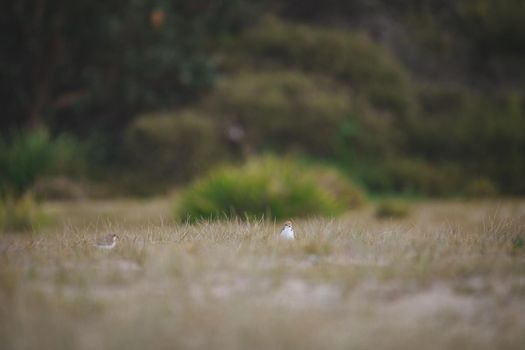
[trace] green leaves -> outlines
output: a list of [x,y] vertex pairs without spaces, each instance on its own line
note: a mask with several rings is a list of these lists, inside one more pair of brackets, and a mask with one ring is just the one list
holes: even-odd
[[360,205],[364,200],[363,194],[333,169],[313,167],[308,168],[292,161],[279,159],[272,157],[267,157],[251,161],[241,167],[228,167],[215,170],[206,177],[196,182],[183,193],[176,204],[175,214],[178,219],[188,219],[192,221],[200,219],[215,219],[237,217],[273,218],[280,219],[303,216],[334,216],[352,207]]
[[53,171],[58,169],[65,170],[69,166],[71,162],[80,162],[77,145],[73,140],[63,136],[55,139],[52,139],[47,131],[40,129],[35,131],[25,132],[14,132],[10,139],[0,139],[0,195],[4,196],[9,194],[15,197],[19,197],[31,187],[39,176],[46,175]]

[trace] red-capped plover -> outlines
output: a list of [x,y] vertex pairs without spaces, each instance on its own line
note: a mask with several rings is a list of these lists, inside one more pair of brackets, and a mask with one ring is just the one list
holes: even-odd
[[291,221],[286,221],[288,222],[285,222],[284,226],[280,234],[280,237],[284,239],[290,240],[294,240],[295,239],[295,235],[293,227]]

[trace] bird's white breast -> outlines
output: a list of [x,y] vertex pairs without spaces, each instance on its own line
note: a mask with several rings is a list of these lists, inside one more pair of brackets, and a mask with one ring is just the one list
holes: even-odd
[[280,237],[286,239],[291,240],[295,239],[294,232],[292,228],[288,226],[285,226],[281,232]]
[[103,249],[113,249],[115,247],[116,243],[115,241],[112,242],[108,244],[106,243],[100,243],[96,244],[97,247]]

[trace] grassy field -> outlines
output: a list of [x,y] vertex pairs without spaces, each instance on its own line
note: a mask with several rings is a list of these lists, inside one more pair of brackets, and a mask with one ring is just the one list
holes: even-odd
[[[298,240],[290,243],[278,241],[279,223],[261,221],[208,223],[189,225],[172,223],[168,218],[169,203],[161,200],[151,202],[91,202],[47,205],[46,211],[57,218],[54,226],[32,235],[0,234],[0,349],[410,349],[525,349],[525,248],[519,237],[525,240],[525,201],[511,200],[488,202],[424,202],[410,205],[408,217],[400,219],[377,219],[371,206],[336,219],[308,219],[294,221]],[[114,231],[122,239],[113,251],[99,251],[93,245],[95,236]]]

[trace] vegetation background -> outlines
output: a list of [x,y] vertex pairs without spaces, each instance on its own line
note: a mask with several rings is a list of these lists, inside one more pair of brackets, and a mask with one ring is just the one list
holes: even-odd
[[[525,122],[525,1],[521,0],[125,0],[0,0],[0,349],[422,349],[525,349]],[[281,223],[292,218],[297,239],[289,243],[278,239]],[[113,250],[99,250],[93,243],[105,234],[119,235]]]
[[89,1],[63,2],[40,0],[3,2],[0,11],[1,34],[0,101],[2,106],[0,154],[0,187],[3,193],[21,193],[31,189],[39,179],[60,176],[64,181],[52,185],[56,195],[67,195],[75,184],[97,184],[86,192],[93,196],[116,195],[147,195],[163,193],[174,186],[183,186],[220,163],[239,163],[254,155],[271,153],[288,154],[301,160],[333,165],[370,193],[394,193],[414,196],[515,195],[525,194],[525,114],[524,110],[525,44],[525,5],[520,0],[400,1],[239,1],[131,1],[111,0],[100,4]]

